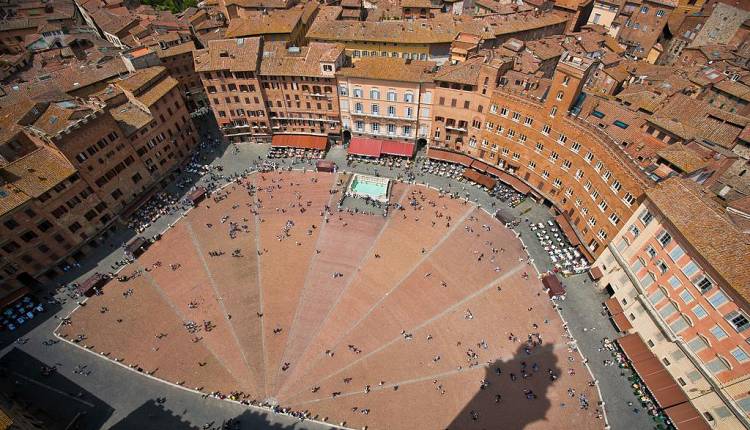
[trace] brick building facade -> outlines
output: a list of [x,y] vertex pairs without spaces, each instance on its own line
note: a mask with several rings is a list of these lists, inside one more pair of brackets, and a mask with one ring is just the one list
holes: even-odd
[[340,70],[338,74],[339,101],[342,125],[346,137],[361,136],[409,140],[421,140],[425,143],[429,143],[434,99],[434,75],[435,63],[383,57],[371,57],[357,62]]
[[58,272],[96,246],[95,238],[107,230],[118,217],[143,202],[142,198],[184,162],[197,144],[194,129],[176,80],[168,75],[162,66],[139,71],[115,83],[88,100],[72,99],[49,103],[35,103],[19,95],[14,114],[4,117],[5,128],[0,145],[0,259],[0,299],[53,278]]
[[750,349],[747,330],[750,326],[747,263],[750,247],[740,231],[708,193],[691,181],[672,177],[648,191],[644,200],[624,223],[596,264],[604,274],[598,284],[610,293],[617,304],[608,306],[619,309],[625,318],[618,325],[622,331],[637,332],[705,420],[715,429],[734,429],[748,426],[750,410]]
[[339,107],[335,73],[344,63],[343,46],[338,44],[314,43],[302,48],[288,47],[282,42],[264,43],[263,38],[240,39],[211,41],[208,48],[195,53],[195,67],[200,73],[210,105],[225,136],[232,142],[251,141],[268,141],[273,134],[286,133],[325,135],[336,139],[340,134]]
[[[566,53],[560,61],[551,82],[544,86],[544,97],[534,96],[540,91],[532,87],[522,91],[514,90],[515,85],[506,77],[497,76],[500,85],[496,88],[491,87],[482,95],[484,88],[475,86],[471,92],[438,85],[436,90],[438,101],[435,111],[433,145],[458,151],[500,167],[520,179],[532,188],[535,194],[553,204],[572,226],[574,232],[592,258],[599,255],[609,241],[622,226],[622,220],[630,216],[644,190],[650,185],[650,181],[621,151],[615,142],[601,130],[575,117],[583,86],[594,65],[591,60]],[[454,117],[439,118],[443,105]],[[456,106],[464,100],[464,110],[453,108],[454,101]],[[457,113],[466,113],[460,118],[455,118]],[[462,94],[462,99],[453,94]]]

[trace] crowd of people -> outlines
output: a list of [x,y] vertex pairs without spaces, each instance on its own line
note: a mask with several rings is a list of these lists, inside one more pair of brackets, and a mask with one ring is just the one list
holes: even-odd
[[[254,201],[246,207],[232,207],[239,212],[248,210],[259,224],[264,221],[261,212],[265,207],[274,207],[276,212],[286,214],[289,218],[276,237],[280,241],[293,239],[298,246],[305,237],[296,231],[305,232],[308,236],[320,226],[315,224],[298,226],[294,214],[304,214],[311,206],[311,201],[297,192],[297,201],[285,206],[275,207],[274,192],[295,185],[272,176],[264,177],[262,172],[269,173],[292,169],[286,165],[258,157],[244,172],[226,175],[220,168],[209,168],[195,161],[190,172],[201,175],[213,201],[221,201],[228,192],[220,186],[229,182],[239,185]],[[551,367],[540,373],[540,367],[533,359],[535,351],[545,344],[536,324],[523,341],[511,333],[508,338],[508,349],[523,343],[523,350],[530,359],[521,361],[519,369],[511,370],[492,365],[482,353],[490,347],[486,338],[463,345],[462,340],[456,340],[457,346],[465,349],[465,362],[457,365],[457,370],[485,367],[499,375],[507,371],[510,385],[491,382],[486,378],[478,381],[478,390],[497,390],[493,397],[498,405],[509,395],[505,389],[516,383],[543,373],[554,383],[560,376]],[[440,198],[461,199],[466,204],[468,194],[466,188],[448,184],[446,189],[439,189],[439,199],[435,200],[421,189],[413,187],[407,199],[408,207],[393,203],[383,204],[385,209],[404,217],[410,207],[416,212],[416,221],[450,229],[454,222],[445,212],[447,207],[439,201]],[[129,227],[139,232],[143,231],[164,214],[170,214],[187,209],[187,204],[171,194],[158,193],[132,217]],[[224,215],[213,224],[206,224],[210,228],[222,226],[228,238],[228,249],[211,249],[208,254],[213,257],[221,257],[228,253],[237,258],[243,257],[242,250],[230,245],[240,232],[250,232],[248,217]],[[302,420],[313,418],[324,419],[307,410],[299,411],[254,398],[251,394],[240,391],[225,393],[214,391],[204,396],[234,400],[244,404],[271,408],[275,413],[286,414]],[[481,263],[485,258],[493,262],[492,269],[499,273],[504,269],[496,260],[505,249],[486,241],[487,252],[474,252],[476,262]],[[209,332],[216,326],[209,320],[199,322],[187,321],[184,326],[193,337],[194,343],[203,339],[198,333],[202,331]],[[320,212],[322,225],[333,217],[345,213],[351,215],[360,213],[357,209],[333,208],[326,205]],[[472,216],[467,219],[472,224],[466,226],[466,233],[480,235],[479,230],[490,231],[491,227]],[[259,189],[246,179],[253,170],[258,172],[265,185]],[[532,402],[541,394],[519,386],[517,392]],[[352,406],[352,412],[364,415],[371,414],[371,405]],[[376,388],[398,391],[400,384],[380,381]],[[442,396],[446,395],[446,385],[435,379],[435,390]],[[590,406],[585,394],[579,394],[579,404],[583,410]],[[419,173],[408,171],[398,177],[414,181]],[[448,354],[436,352],[433,357],[433,364],[443,360]],[[414,341],[413,334],[405,330],[400,333],[406,341]],[[480,410],[471,410],[471,420],[479,420],[482,415]],[[355,345],[349,345],[349,350],[355,354],[362,354],[362,349]],[[475,314],[468,308],[465,314],[466,320],[475,320]],[[362,391],[368,395],[374,388],[367,383]],[[446,280],[435,280],[443,288],[450,288]],[[294,364],[284,361],[281,371],[286,371]],[[179,270],[180,264],[176,262],[169,264],[171,270]],[[569,360],[574,361],[575,346],[571,346]],[[343,394],[334,390],[329,396],[336,398]],[[268,249],[257,249],[258,256],[265,254]],[[333,272],[333,278],[344,276],[342,272]],[[277,326],[273,334],[279,334],[284,328]],[[177,183],[181,187],[187,189],[189,182]],[[353,378],[345,376],[344,382],[349,385]],[[335,352],[329,349],[325,354],[332,358]],[[315,385],[310,392],[317,393],[321,388]],[[567,373],[574,376],[575,370],[570,366]],[[188,305],[191,309],[199,305],[191,301]],[[432,341],[433,335],[427,335],[426,342]],[[575,394],[575,388],[571,387],[567,392]],[[427,209],[426,215],[418,213]],[[264,315],[258,311],[258,319]],[[503,292],[499,285],[496,291]],[[204,366],[199,361],[196,366]],[[314,176],[309,180],[317,181]]]

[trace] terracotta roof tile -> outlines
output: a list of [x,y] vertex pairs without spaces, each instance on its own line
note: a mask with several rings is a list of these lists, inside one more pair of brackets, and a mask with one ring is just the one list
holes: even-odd
[[227,0],[225,5],[236,5],[243,8],[270,9],[281,9],[286,8],[289,3],[289,0]]
[[691,173],[707,166],[707,162],[699,154],[688,147],[688,146],[680,144],[673,144],[658,152],[657,155],[677,168],[684,173]]
[[309,2],[304,4],[298,5],[291,9],[273,9],[267,12],[257,11],[252,11],[244,12],[242,17],[232,19],[229,24],[226,34],[230,38],[258,36],[268,34],[281,34],[292,33],[296,27],[307,22],[317,7],[317,3]]
[[746,101],[750,101],[750,87],[742,83],[730,80],[724,80],[715,84],[714,88]]
[[147,86],[154,81],[160,76],[166,73],[165,67],[161,66],[148,67],[150,68],[141,69],[116,83],[122,89],[133,93],[137,93],[146,86]]
[[476,56],[466,60],[466,61],[454,64],[445,64],[439,69],[435,75],[435,80],[470,85],[476,85],[478,79],[484,62],[484,56]]
[[674,132],[686,139],[693,138],[710,142],[725,148],[731,149],[736,143],[738,137],[748,122],[748,118],[722,111],[712,107],[705,102],[691,98],[681,93],[671,96],[666,104],[654,114],[650,121]]
[[299,52],[290,52],[282,46],[277,46],[277,49],[263,52],[260,67],[260,74],[269,76],[273,75],[278,76],[293,76],[324,77],[321,67],[321,62],[334,62],[344,53],[344,45],[327,43],[313,42],[308,46],[299,48]]
[[36,150],[1,168],[0,175],[9,182],[2,186],[4,193],[0,195],[0,216],[14,209],[32,198],[37,197],[51,189],[62,181],[76,173],[75,167],[56,151],[46,147],[41,147]]
[[258,68],[260,48],[260,38],[248,38],[213,40],[209,41],[206,49],[195,51],[194,56],[194,63],[196,72],[201,72],[222,70],[237,71],[245,71],[254,72]]
[[168,76],[156,84],[149,88],[137,97],[138,100],[146,106],[150,106],[160,100],[161,98],[178,85],[178,81],[170,76]]
[[394,81],[411,82],[427,82],[433,80],[436,63],[428,61],[412,61],[408,63],[406,59],[387,57],[365,57],[349,66],[341,69],[337,72],[337,75],[348,77]]
[[173,56],[178,55],[184,54],[196,50],[195,44],[192,40],[188,42],[184,43],[164,49],[157,49],[156,54],[161,58],[165,58]]
[[121,126],[128,136],[133,134],[148,124],[153,120],[153,116],[139,107],[129,101],[128,103],[114,108],[109,111],[112,116]]
[[723,279],[727,284],[743,297],[746,301],[750,303],[750,270],[747,270],[750,253],[750,242],[747,235],[743,234],[728,217],[721,206],[712,199],[712,194],[692,181],[676,177],[665,180],[646,192],[648,198],[701,256]]

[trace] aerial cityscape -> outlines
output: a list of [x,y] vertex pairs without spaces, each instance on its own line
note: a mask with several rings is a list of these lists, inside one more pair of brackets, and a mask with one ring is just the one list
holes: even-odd
[[280,429],[590,429],[729,430],[750,428],[750,0],[57,0],[0,0],[0,429],[172,429],[183,430]]

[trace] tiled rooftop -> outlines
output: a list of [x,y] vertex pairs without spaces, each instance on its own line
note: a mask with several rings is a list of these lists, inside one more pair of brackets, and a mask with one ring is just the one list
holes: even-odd
[[255,72],[258,67],[258,61],[260,49],[260,38],[242,38],[240,39],[216,40],[209,41],[206,49],[195,51],[194,56],[194,63],[196,72],[202,72],[222,70]]
[[658,156],[662,158],[685,173],[691,173],[704,167],[707,165],[706,161],[697,153],[685,145],[679,144],[673,144],[658,152]]
[[124,79],[117,81],[117,85],[124,90],[134,93],[138,93],[162,75],[166,73],[166,69],[162,66],[155,66],[139,70]]
[[138,100],[146,106],[150,106],[160,100],[161,98],[178,85],[178,81],[171,76],[167,76],[157,84],[149,88],[137,97]]
[[750,251],[750,242],[747,235],[743,234],[726,215],[723,208],[714,201],[710,193],[691,181],[679,178],[669,178],[646,192],[647,196],[670,222],[700,254],[722,278],[746,300],[750,302],[750,270],[747,270]]
[[299,5],[291,9],[285,9],[273,10],[265,12],[259,11],[252,11],[243,13],[242,17],[232,19],[229,23],[227,31],[227,37],[233,38],[242,37],[248,37],[272,34],[281,34],[292,33],[296,27],[308,21],[310,17],[317,7],[317,3],[310,2],[303,5]]
[[425,82],[433,80],[436,63],[428,61],[409,61],[400,58],[384,57],[366,57],[354,63],[350,66],[340,69],[336,75],[347,77],[373,79],[392,81],[415,82]]
[[260,68],[260,74],[270,76],[296,76],[319,77],[327,76],[322,72],[321,62],[334,62],[339,56],[343,54],[344,48],[343,44],[322,43],[314,42],[306,47],[299,48],[299,52],[291,52],[285,49],[277,49],[270,51],[264,51],[261,61]]
[[68,178],[76,172],[74,166],[61,155],[48,147],[39,147],[38,149],[15,161],[1,168],[0,175],[10,182],[2,186],[5,195],[0,196],[0,215],[7,213],[32,198],[40,196],[62,181]]
[[109,111],[113,118],[119,123],[129,137],[130,136],[151,122],[153,118],[151,114],[144,111],[133,103],[129,102],[128,103],[115,107]]

